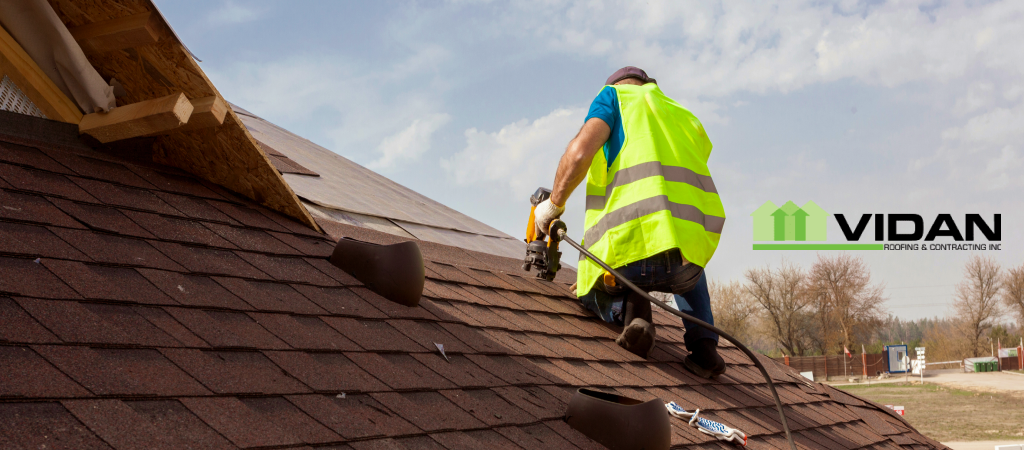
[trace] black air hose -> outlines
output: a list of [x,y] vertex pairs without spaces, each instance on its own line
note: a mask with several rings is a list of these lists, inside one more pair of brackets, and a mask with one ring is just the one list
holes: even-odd
[[557,230],[559,238],[565,241],[613,275],[617,280],[669,313],[700,326],[717,334],[734,344],[743,351],[758,369],[766,381],[774,400],[780,416],[780,420],[786,435],[791,450],[797,450],[791,435],[781,401],[773,383],[765,368],[751,351],[738,340],[715,326],[677,310],[667,306],[640,289],[602,261],[586,250],[580,245],[567,236],[566,230],[562,227]]

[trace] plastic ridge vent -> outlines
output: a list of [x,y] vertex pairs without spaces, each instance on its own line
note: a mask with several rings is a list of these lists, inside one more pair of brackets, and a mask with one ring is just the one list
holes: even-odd
[[376,293],[389,300],[410,307],[418,306],[425,283],[425,271],[422,255],[416,242],[410,241],[389,245],[381,245],[344,238],[338,241],[330,259],[332,264],[350,274]]
[[668,450],[671,444],[671,431],[668,414],[662,400],[656,398],[646,402],[619,395],[611,394],[584,388],[579,388],[570,401],[566,413],[566,421],[571,427],[612,450]]

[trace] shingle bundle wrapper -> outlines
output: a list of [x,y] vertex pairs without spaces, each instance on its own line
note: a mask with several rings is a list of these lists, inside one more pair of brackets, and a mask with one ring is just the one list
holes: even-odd
[[731,441],[746,447],[747,435],[738,429],[731,428],[720,423],[707,419],[698,417],[699,409],[693,412],[688,412],[673,401],[665,404],[670,415],[680,419],[687,420],[690,425],[696,427],[702,432],[722,441]]

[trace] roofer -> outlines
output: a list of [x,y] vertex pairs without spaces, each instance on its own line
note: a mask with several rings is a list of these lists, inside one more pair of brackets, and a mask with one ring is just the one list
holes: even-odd
[[[643,290],[672,292],[678,309],[706,322],[714,324],[704,269],[716,249],[724,223],[724,210],[706,164],[713,147],[697,117],[661,91],[656,81],[639,68],[627,66],[614,73],[592,103],[581,130],[569,144],[559,163],[550,198],[536,207],[535,225],[546,232],[551,221],[560,216],[571,193],[586,178],[586,212],[582,245]],[[614,279],[590,259],[580,259],[576,292],[584,306],[608,322],[625,328],[615,342],[634,354],[647,358],[655,346],[656,334],[649,301],[624,287],[615,285]],[[718,335],[685,321],[685,344],[690,353],[683,362],[689,370],[706,379],[725,372],[727,366],[717,352]]]

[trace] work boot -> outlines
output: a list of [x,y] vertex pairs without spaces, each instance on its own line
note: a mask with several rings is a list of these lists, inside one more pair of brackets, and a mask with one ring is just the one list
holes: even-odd
[[708,379],[725,373],[727,368],[724,359],[717,353],[717,341],[713,339],[699,339],[690,349],[691,353],[683,358],[683,362],[684,366],[696,375],[700,377]]
[[625,327],[619,337],[617,337],[615,342],[621,347],[634,354],[646,359],[653,350],[656,342],[656,332],[653,324],[641,318],[634,318],[629,325]]

